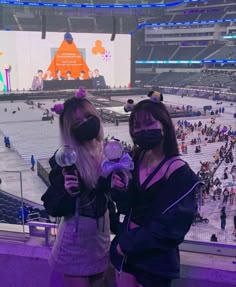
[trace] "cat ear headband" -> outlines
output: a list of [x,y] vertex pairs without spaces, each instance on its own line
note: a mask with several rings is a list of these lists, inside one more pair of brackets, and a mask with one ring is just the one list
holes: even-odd
[[[156,91],[150,91],[147,96],[149,97],[152,102],[157,103],[162,102],[163,100],[163,96],[160,92]],[[133,110],[135,106],[135,104],[133,100],[132,99],[128,99],[128,100],[124,106],[124,110],[125,112],[129,112]]]
[[[59,114],[59,115],[63,113],[64,109],[64,104],[62,103],[58,103],[60,104],[55,104],[51,109],[51,111],[57,113],[55,114]],[[77,98],[82,99],[86,97],[86,89],[84,87],[80,87],[77,91],[76,89],[75,96]]]

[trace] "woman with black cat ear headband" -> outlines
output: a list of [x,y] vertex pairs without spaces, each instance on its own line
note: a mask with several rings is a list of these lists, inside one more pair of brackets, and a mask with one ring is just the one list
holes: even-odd
[[143,100],[136,104],[130,99],[125,106],[125,111],[131,111],[129,122],[129,131],[135,147],[133,156],[134,164],[134,169],[131,182],[128,189],[125,193],[121,191],[124,184],[118,174],[111,179],[113,188],[111,192],[113,199],[126,215],[117,235],[112,242],[110,253],[112,263],[117,271],[118,287],[142,287],[170,287],[172,280],[179,277],[180,265],[178,246],[183,240],[193,221],[197,209],[196,198],[196,192],[202,184],[186,162],[180,158],[174,128],[166,106],[162,103],[163,97],[160,92],[152,91],[148,94],[149,99]]

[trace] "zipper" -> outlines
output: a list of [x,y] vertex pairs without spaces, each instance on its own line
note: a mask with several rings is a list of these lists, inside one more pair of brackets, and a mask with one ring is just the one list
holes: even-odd
[[128,257],[129,256],[125,255],[122,260],[121,266],[119,271],[118,272],[118,279],[120,279],[123,271],[123,267],[127,260]]
[[[180,201],[186,197],[198,184],[202,184],[202,182],[201,181],[197,181],[190,190],[189,190],[181,197],[168,207],[161,213],[162,215],[164,214],[173,207]],[[129,256],[125,255],[122,260],[121,264],[120,269],[118,272],[118,278],[119,280],[122,274],[124,265],[127,261],[128,257]],[[127,233],[129,230],[129,226],[131,219],[131,217],[133,209],[131,208],[128,218],[126,229]]]

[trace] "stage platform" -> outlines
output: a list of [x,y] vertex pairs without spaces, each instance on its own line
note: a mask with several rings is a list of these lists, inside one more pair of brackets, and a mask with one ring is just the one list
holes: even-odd
[[[87,97],[97,108],[102,119],[106,123],[114,123],[118,125],[123,122],[128,122],[129,113],[124,112],[124,105],[129,98],[133,99],[135,103],[147,98],[147,94],[149,90],[146,88],[120,88],[116,89],[87,90]],[[0,94],[0,101],[4,102],[8,101],[13,102],[24,101],[30,106],[38,106],[48,100],[51,100],[52,104],[57,101],[61,101],[62,102],[67,99],[74,96],[76,90],[58,90],[56,91],[19,91],[13,92],[6,94]],[[176,105],[170,104],[165,100],[167,107],[172,118],[178,118],[197,117],[203,114],[203,109],[199,107],[194,107],[190,110],[183,110],[181,105]],[[47,107],[41,106],[45,109]]]

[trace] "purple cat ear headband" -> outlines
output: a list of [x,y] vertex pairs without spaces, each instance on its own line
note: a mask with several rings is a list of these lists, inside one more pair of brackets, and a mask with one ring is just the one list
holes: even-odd
[[[56,113],[57,114],[62,114],[62,113],[64,110],[64,104],[62,103],[58,103],[60,104],[55,104],[51,109],[51,111]],[[86,97],[86,89],[84,87],[80,87],[77,91],[76,89],[75,96],[77,98],[82,99]]]
[[[163,96],[160,92],[156,91],[150,91],[147,96],[149,97],[151,101],[155,103],[159,103],[159,102],[163,101]],[[133,100],[132,99],[128,99],[128,100],[125,105],[124,108],[125,112],[129,112],[133,110],[135,106],[135,104]]]

